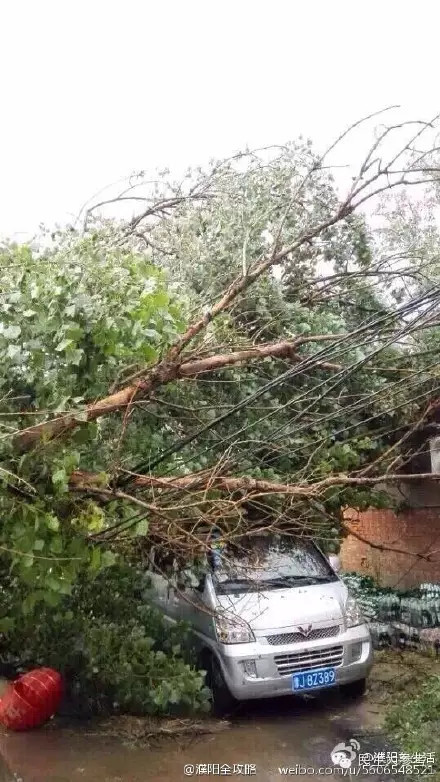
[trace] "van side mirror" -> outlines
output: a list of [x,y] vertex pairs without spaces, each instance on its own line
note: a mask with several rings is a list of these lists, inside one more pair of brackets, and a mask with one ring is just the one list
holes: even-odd
[[197,584],[196,589],[197,591],[203,594],[205,588],[206,576],[207,575],[203,575],[200,579],[199,583]]
[[336,573],[340,573],[341,565],[339,556],[334,554],[330,554],[328,557],[329,562],[331,566]]

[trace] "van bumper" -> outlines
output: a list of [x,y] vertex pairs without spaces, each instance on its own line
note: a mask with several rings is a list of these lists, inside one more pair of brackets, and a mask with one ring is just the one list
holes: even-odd
[[[216,655],[221,666],[225,680],[232,695],[238,700],[244,700],[293,694],[293,675],[298,672],[325,667],[334,667],[336,677],[334,683],[321,687],[301,690],[297,694],[319,691],[366,678],[371,668],[373,660],[372,644],[369,629],[365,624],[348,629],[331,639],[277,646],[270,646],[266,638],[261,638],[252,643],[240,644],[216,645]],[[292,671],[285,664],[285,659],[292,660]],[[332,664],[332,657],[337,661]]]

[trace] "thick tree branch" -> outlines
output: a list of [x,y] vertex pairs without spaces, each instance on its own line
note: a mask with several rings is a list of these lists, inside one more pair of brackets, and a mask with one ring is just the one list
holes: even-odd
[[[151,370],[149,375],[138,379],[122,389],[95,403],[90,404],[86,409],[86,421],[93,421],[103,415],[121,410],[140,397],[148,397],[155,388],[172,381],[195,376],[238,364],[269,357],[274,358],[283,358],[300,363],[304,358],[296,352],[300,345],[313,340],[320,341],[324,339],[339,339],[341,335],[317,335],[316,337],[300,338],[262,345],[226,354],[221,354],[183,362],[177,361],[173,363],[164,360]],[[24,450],[41,440],[49,440],[73,430],[85,416],[81,415],[67,414],[22,430],[16,437],[17,444]],[[315,366],[322,369],[339,371],[342,367],[338,364],[317,361]]]
[[[190,490],[205,490],[214,489],[228,492],[243,491],[248,493],[279,494],[302,497],[313,497],[320,494],[328,488],[335,486],[378,486],[385,483],[401,483],[422,480],[440,481],[440,473],[406,474],[384,474],[372,477],[358,476],[349,476],[345,474],[334,475],[312,483],[287,484],[263,480],[245,476],[237,477],[222,476],[204,472],[199,474],[175,477],[160,477],[128,473],[132,478],[132,485],[139,488],[150,488]],[[71,486],[87,488],[88,485],[94,489],[102,478],[91,473],[76,470],[71,477]]]

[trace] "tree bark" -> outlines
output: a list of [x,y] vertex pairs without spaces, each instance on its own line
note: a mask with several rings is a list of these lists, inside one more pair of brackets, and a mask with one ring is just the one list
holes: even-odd
[[[15,442],[20,450],[27,450],[39,441],[47,441],[59,436],[64,435],[76,428],[82,422],[95,420],[101,416],[121,410],[139,398],[146,398],[158,387],[174,380],[197,376],[203,373],[215,371],[230,366],[254,360],[261,360],[266,357],[275,358],[284,358],[298,363],[305,359],[295,351],[306,340],[299,338],[295,340],[284,340],[280,342],[257,346],[247,349],[186,361],[176,360],[172,363],[166,358],[150,370],[146,370],[145,375],[122,389],[96,402],[89,404],[84,412],[76,414],[66,414],[52,420],[46,421],[21,431],[16,435]],[[317,361],[315,366],[327,370],[340,370],[342,365]],[[324,338],[337,339],[341,335],[324,335]],[[316,342],[323,338],[317,335]],[[307,338],[308,342],[314,338]]]
[[[440,481],[440,473],[408,474],[386,474],[370,477],[360,476],[349,476],[345,474],[334,475],[312,483],[302,483],[296,484],[280,483],[258,479],[246,476],[236,477],[213,475],[207,472],[185,476],[161,477],[133,474],[131,483],[136,488],[152,488],[192,490],[205,490],[214,489],[229,492],[241,491],[271,494],[283,494],[291,496],[312,497],[333,486],[346,486],[350,485],[363,486],[376,486],[387,482],[391,483],[408,482],[415,480],[429,479],[435,481]],[[88,486],[96,488],[102,481],[102,477],[95,474],[82,471],[75,471],[71,477],[71,484],[76,488],[82,488],[86,491]]]

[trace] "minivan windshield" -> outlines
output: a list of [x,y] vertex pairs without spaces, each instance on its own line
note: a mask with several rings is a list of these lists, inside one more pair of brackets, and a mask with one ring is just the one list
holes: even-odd
[[326,583],[337,580],[336,576],[325,558],[310,540],[290,537],[275,536],[250,537],[233,545],[229,544],[215,551],[212,570],[215,589],[218,594],[226,594],[238,592],[267,590]]

